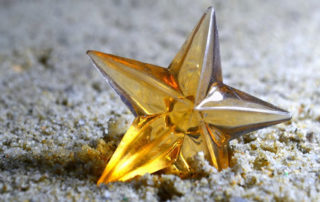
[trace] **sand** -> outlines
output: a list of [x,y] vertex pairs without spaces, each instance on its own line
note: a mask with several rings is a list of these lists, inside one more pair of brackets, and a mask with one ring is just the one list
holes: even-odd
[[[138,201],[213,201],[316,201],[320,200],[320,66],[320,4],[318,0],[280,1],[229,0],[225,1],[146,1],[82,1],[78,0],[54,1],[34,1],[1,0],[0,8],[0,201]],[[86,50],[93,49],[115,54],[163,66],[167,66],[205,10],[210,4],[215,7],[219,30],[224,82],[292,112],[292,121],[252,133],[231,142],[234,167],[218,172],[205,161],[201,153],[193,160],[200,174],[194,179],[184,179],[171,175],[148,175],[123,183],[118,182],[98,187],[96,183],[106,164],[134,117],[90,63]]]

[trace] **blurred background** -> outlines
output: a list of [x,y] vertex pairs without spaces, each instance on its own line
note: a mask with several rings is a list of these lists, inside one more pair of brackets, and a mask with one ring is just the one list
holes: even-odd
[[[287,158],[290,152],[294,156],[301,155],[295,153],[307,139],[307,134],[315,134],[308,147],[313,156],[309,158],[303,156],[287,167],[288,171],[298,170],[298,181],[309,176],[310,184],[298,185],[289,180],[281,183],[277,178],[271,178],[265,181],[259,169],[255,167],[250,159],[255,159],[258,154],[250,150],[250,146],[242,143],[235,147],[235,152],[251,151],[244,164],[251,168],[250,173],[257,173],[256,179],[261,180],[261,184],[251,187],[246,185],[250,183],[243,179],[245,185],[237,184],[229,191],[231,178],[221,179],[224,184],[220,191],[216,190],[212,178],[206,178],[207,184],[202,188],[196,188],[203,197],[238,197],[256,199],[263,197],[271,199],[281,196],[288,200],[309,199],[319,196],[319,178],[309,173],[319,165],[318,155],[320,108],[320,39],[320,4],[318,0],[285,0],[281,1],[243,0],[212,1],[202,0],[177,0],[173,1],[137,0],[128,1],[120,0],[107,1],[97,0],[88,1],[80,0],[51,1],[47,0],[0,0],[0,179],[0,199],[40,200],[46,198],[59,200],[68,197],[75,200],[96,197],[101,200],[110,199],[163,199],[158,188],[141,183],[138,187],[133,187],[129,184],[116,184],[114,189],[118,192],[107,191],[110,187],[96,188],[95,183],[105,164],[132,120],[132,115],[92,66],[86,53],[89,49],[102,51],[166,67],[170,62],[207,7],[211,6],[215,8],[219,32],[223,76],[226,83],[261,98],[290,111],[293,115],[292,125],[283,130],[292,135],[303,134],[305,139],[292,145],[289,140],[282,148],[283,155],[277,162],[269,163],[271,167],[283,166],[282,160]],[[188,190],[175,197],[198,196],[193,191]],[[265,187],[270,187],[276,183],[274,190],[264,191]],[[284,188],[284,194],[277,191],[280,187]],[[212,192],[205,194],[204,190],[209,188]],[[266,130],[261,137],[268,137]],[[99,145],[105,149],[99,149]]]

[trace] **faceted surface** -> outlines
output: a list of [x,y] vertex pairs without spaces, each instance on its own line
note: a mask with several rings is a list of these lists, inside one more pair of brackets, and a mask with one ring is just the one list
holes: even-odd
[[126,181],[134,177],[163,170],[168,173],[173,173],[184,176],[193,170],[190,161],[198,152],[202,151],[209,162],[219,170],[228,167],[231,155],[228,145],[230,140],[244,134],[258,129],[291,119],[289,113],[257,98],[223,84],[222,80],[217,27],[213,8],[209,8],[200,20],[168,68],[165,68],[95,51],[87,51],[89,55],[98,69],[108,80],[111,85],[136,117],[131,126],[126,133],[106,167],[97,184],[117,181]]

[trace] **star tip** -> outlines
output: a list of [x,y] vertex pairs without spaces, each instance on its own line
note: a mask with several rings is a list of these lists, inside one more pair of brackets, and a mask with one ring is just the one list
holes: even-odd
[[290,112],[283,110],[281,113],[281,117],[280,121],[283,122],[290,121],[292,118],[292,116]]
[[87,49],[86,54],[90,56],[94,54],[96,51],[92,50],[88,50]]
[[292,119],[292,114],[289,112],[287,112],[286,115],[286,121],[288,121]]
[[206,9],[208,10],[206,10],[204,15],[208,16],[213,21],[215,29],[216,27],[216,20],[215,9],[211,6]]
[[104,181],[100,178],[97,182],[97,184],[96,182],[97,186],[101,186],[101,185],[109,183],[109,182]]
[[209,6],[206,11],[206,13],[208,13],[212,12],[214,15],[215,11],[215,10],[213,6]]
[[91,60],[95,62],[95,61],[100,60],[102,55],[104,54],[98,51],[93,50],[89,50],[86,52],[88,56],[89,56]]

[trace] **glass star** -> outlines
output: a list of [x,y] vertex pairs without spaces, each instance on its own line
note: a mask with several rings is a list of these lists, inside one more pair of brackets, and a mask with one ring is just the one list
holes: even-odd
[[244,134],[261,128],[279,123],[290,119],[289,113],[266,102],[224,84],[222,80],[218,36],[214,8],[208,8],[167,69],[154,65],[144,63],[130,59],[95,51],[88,51],[88,54],[100,72],[106,77],[110,84],[134,114],[135,118],[107,165],[97,184],[117,181],[125,181],[148,173],[152,173],[162,170],[166,173],[177,173],[183,176],[191,172],[192,168],[190,161],[198,152],[202,151],[209,162],[219,170],[229,167],[231,154],[229,150],[229,141]]

